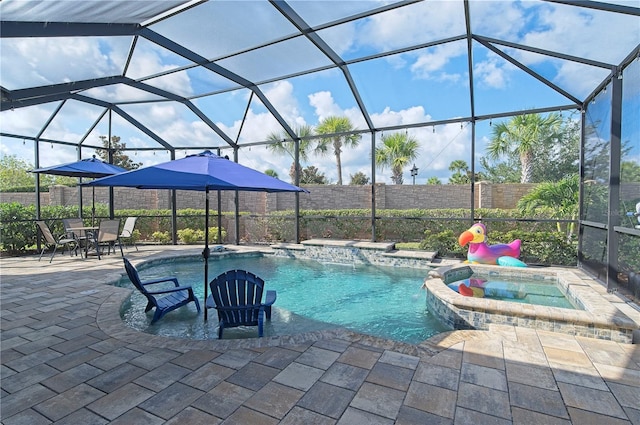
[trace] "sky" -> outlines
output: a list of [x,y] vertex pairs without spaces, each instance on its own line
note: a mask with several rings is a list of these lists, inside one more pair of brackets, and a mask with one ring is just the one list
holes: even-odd
[[[381,128],[455,119],[471,115],[469,72],[465,39],[367,60],[369,56],[462,35],[465,29],[462,1],[427,1],[321,30],[317,33],[344,61],[354,61],[347,68],[374,126]],[[329,65],[331,61],[302,36],[252,50],[258,44],[292,35],[294,28],[266,1],[218,1],[205,4],[149,27],[161,35],[176,40],[203,57],[217,59],[215,63],[251,81],[266,81],[258,86],[289,126],[316,125],[328,116],[347,116],[358,130],[368,128],[343,72],[335,68],[277,81],[281,76]],[[475,34],[617,65],[640,41],[640,18],[539,1],[471,1],[472,30]],[[191,101],[233,140],[242,145],[265,141],[271,133],[281,134],[282,128],[256,96],[232,82],[209,71],[196,68],[163,75],[165,71],[186,65],[190,62],[140,37],[125,75],[180,96],[200,96]],[[9,90],[123,74],[132,42],[130,37],[90,38],[32,38],[0,39],[0,84]],[[481,115],[572,104],[573,100],[549,88],[481,44],[473,42],[474,112]],[[202,151],[202,147],[224,146],[222,139],[187,107],[177,102],[148,103],[157,96],[123,85],[94,88],[81,94],[120,103],[121,109],[174,146],[184,147],[176,152],[176,158]],[[0,112],[0,129],[5,133],[43,137],[75,143],[83,137],[105,110],[85,102],[67,101],[56,114],[59,102]],[[449,165],[455,160],[471,161],[471,125],[467,121],[408,129],[406,133],[421,142],[415,164],[418,169],[417,185],[437,176],[444,184],[450,175]],[[584,100],[608,74],[609,70],[513,49],[501,48],[574,98]],[[389,3],[369,1],[293,1],[290,6],[312,27]],[[240,149],[238,162],[261,171],[272,169],[287,182],[292,158],[275,155],[260,145]],[[366,133],[356,148],[344,150],[341,156],[344,183],[359,171],[371,177],[371,135]],[[114,113],[111,117],[112,132],[131,148],[154,148],[158,144]],[[40,167],[78,160],[76,147],[40,143]],[[34,164],[33,142],[0,136],[0,155],[15,155]],[[315,165],[333,184],[338,180],[335,156],[313,157],[302,166]],[[476,122],[476,159],[481,156],[491,136],[492,122],[485,120]],[[129,152],[133,160],[147,165],[170,160],[167,150]],[[99,136],[108,134],[109,117],[106,113],[89,134],[84,144],[100,145]],[[376,169],[376,182],[392,183],[390,169]],[[410,164],[404,169],[404,184],[411,183]],[[81,157],[90,157],[95,151],[84,147]],[[615,2],[640,8],[640,1]],[[232,53],[244,50],[244,55],[229,57]],[[386,132],[377,132],[377,144]],[[640,145],[633,154],[640,160]],[[10,6],[3,2],[0,14]]]

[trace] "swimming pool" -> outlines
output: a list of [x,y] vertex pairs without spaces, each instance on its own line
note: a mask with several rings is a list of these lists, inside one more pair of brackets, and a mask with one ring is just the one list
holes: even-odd
[[[209,275],[211,279],[228,269],[243,269],[250,270],[264,279],[268,288],[277,290],[277,300],[273,307],[272,320],[265,323],[265,336],[286,335],[342,327],[360,333],[407,343],[418,343],[436,334],[449,330],[427,308],[425,291],[421,287],[427,271],[408,268],[375,266],[362,264],[352,265],[325,263],[312,260],[292,259],[278,257],[253,255],[247,256],[212,258],[209,262]],[[197,315],[193,306],[182,308],[170,313],[153,326],[149,325],[150,317],[143,312],[147,300],[136,291],[122,307],[122,317],[127,325],[138,330],[158,335],[199,339],[217,339],[217,319],[213,310],[209,312],[209,323],[204,323],[202,314]],[[181,261],[162,262],[138,268],[142,279],[171,275],[176,276],[182,285],[192,285],[203,306],[203,263],[197,259],[186,259]],[[257,333],[254,328],[225,330],[225,338],[255,337]],[[130,283],[125,276],[118,285],[130,287]]]

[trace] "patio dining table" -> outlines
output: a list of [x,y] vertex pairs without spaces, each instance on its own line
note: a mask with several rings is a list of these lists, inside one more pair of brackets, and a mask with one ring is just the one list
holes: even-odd
[[100,227],[94,226],[83,226],[79,227],[70,227],[66,230],[72,231],[77,242],[80,247],[80,241],[76,235],[81,232],[84,232],[87,236],[91,235],[91,237],[87,237],[86,242],[84,245],[84,250],[85,254],[84,258],[88,258],[89,244],[89,240],[93,241],[95,245],[96,250],[98,254],[98,259],[100,259],[98,242],[97,233]]

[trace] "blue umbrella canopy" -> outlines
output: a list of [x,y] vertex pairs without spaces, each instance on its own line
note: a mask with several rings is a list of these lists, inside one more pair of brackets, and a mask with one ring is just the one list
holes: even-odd
[[[209,228],[209,190],[218,190],[251,191],[272,192],[309,192],[304,189],[287,183],[248,167],[218,156],[209,151],[203,151],[202,153],[191,155],[184,158],[142,168],[111,176],[98,179],[85,184],[91,186],[109,186],[130,187],[142,189],[172,189],[202,191],[206,191],[205,204],[205,247],[202,254],[204,259],[204,300],[206,305],[208,288]],[[207,320],[207,308],[204,308],[204,319]]]
[[31,170],[32,173],[55,175],[74,177],[99,178],[109,176],[127,171],[127,170],[121,167],[104,162],[93,156],[93,157],[70,163],[67,163],[53,166]]
[[[31,170],[32,173],[55,175],[73,177],[100,178],[128,171],[123,168],[97,159],[95,155],[91,158],[83,159],[75,162],[62,164],[58,165]],[[95,190],[92,193],[92,226],[95,218]]]
[[228,190],[274,192],[307,192],[306,190],[290,184],[250,168],[218,156],[208,150],[198,154],[190,155],[184,158],[141,168],[112,176],[103,178],[87,183],[91,186],[112,186],[131,187],[143,189],[175,189],[200,191],[217,190]]

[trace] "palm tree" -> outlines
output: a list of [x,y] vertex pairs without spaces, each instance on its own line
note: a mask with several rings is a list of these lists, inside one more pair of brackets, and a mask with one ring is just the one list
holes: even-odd
[[506,123],[502,122],[493,126],[492,139],[487,148],[487,154],[490,159],[497,159],[505,155],[516,154],[520,157],[521,171],[521,183],[531,183],[536,149],[545,138],[554,137],[562,124],[562,117],[557,113],[552,113],[545,117],[539,114],[527,114],[516,116]]
[[329,116],[321,121],[316,128],[317,135],[332,135],[325,138],[321,138],[318,144],[318,150],[326,155],[329,150],[329,146],[333,146],[333,154],[335,155],[338,175],[337,185],[343,185],[342,175],[341,156],[343,146],[351,148],[356,147],[359,143],[361,139],[361,134],[346,134],[355,131],[355,129],[348,117]]
[[[576,174],[564,178],[557,182],[547,182],[541,183],[519,200],[517,206],[522,212],[532,214],[537,208],[545,208],[553,212],[555,218],[577,220],[579,201],[579,176]],[[570,240],[574,229],[573,223],[566,228],[567,239]],[[560,222],[556,222],[558,231],[562,230]]]
[[469,167],[465,160],[455,160],[450,163],[448,170],[454,172],[449,179],[449,184],[470,184],[470,178]]
[[403,184],[403,170],[405,166],[417,158],[419,145],[418,140],[404,132],[397,132],[387,136],[383,135],[381,140],[381,144],[375,148],[375,162],[381,170],[388,166],[391,167],[392,173],[391,179],[394,184]]
[[[294,141],[285,139],[290,139],[290,135],[283,129],[281,133],[272,132],[267,137],[271,144],[267,145],[268,150],[276,154],[284,156],[289,155],[293,160],[290,171],[291,182],[295,184],[295,145]],[[320,153],[317,146],[313,147],[314,142],[310,139],[301,139],[299,143],[299,161],[301,162],[309,160],[310,151],[314,151]],[[297,136],[301,138],[307,137],[313,135],[313,127],[306,125],[301,125],[294,128],[293,129]],[[298,163],[298,170],[300,175],[302,169]]]

